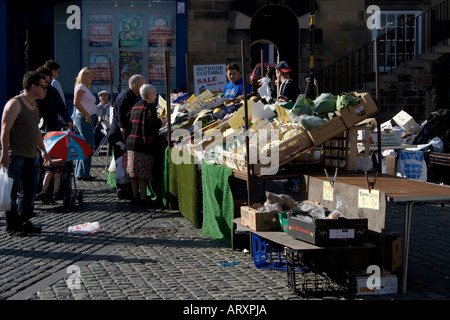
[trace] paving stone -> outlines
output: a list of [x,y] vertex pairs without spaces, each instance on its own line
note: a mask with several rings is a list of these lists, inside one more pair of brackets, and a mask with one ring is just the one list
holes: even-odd
[[[33,300],[190,300],[394,300],[418,300],[449,299],[450,291],[440,286],[450,281],[448,272],[450,232],[448,225],[449,206],[422,204],[415,207],[421,214],[413,215],[409,264],[421,266],[417,272],[411,266],[408,281],[408,295],[399,294],[382,296],[326,295],[320,298],[295,294],[287,286],[287,273],[283,270],[258,269],[254,265],[252,255],[233,250],[220,241],[202,235],[179,213],[167,213],[162,210],[152,210],[132,205],[127,201],[117,199],[113,188],[107,185],[103,157],[93,157],[92,174],[104,178],[99,181],[77,183],[77,188],[84,191],[84,205],[71,212],[63,212],[57,208],[36,203],[36,215],[31,221],[44,227],[42,234],[13,240],[4,230],[4,216],[0,216],[0,271],[0,299],[17,298]],[[390,207],[387,216],[389,230],[403,236],[404,206],[396,205]],[[75,235],[67,232],[68,226],[99,220],[101,231],[95,235]],[[71,275],[66,272],[69,265],[79,265],[81,273],[81,288],[70,290],[64,280]],[[429,283],[427,275],[422,274],[423,269],[436,275],[437,283]],[[220,262],[238,261],[237,266],[221,267]],[[283,186],[268,182],[267,187],[275,187],[283,191]],[[429,235],[420,234],[424,224]]]

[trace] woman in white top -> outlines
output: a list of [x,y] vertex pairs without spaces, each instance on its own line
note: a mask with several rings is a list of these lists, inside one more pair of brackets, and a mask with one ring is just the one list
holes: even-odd
[[[94,78],[94,71],[88,67],[85,68],[81,69],[76,79],[74,94],[74,105],[76,109],[75,119],[75,123],[81,135],[88,143],[94,149],[94,128],[93,126],[96,122],[97,115],[96,98],[92,93],[89,88]],[[91,181],[96,178],[90,175],[91,161],[92,154],[85,160],[76,160],[75,175],[79,180]]]

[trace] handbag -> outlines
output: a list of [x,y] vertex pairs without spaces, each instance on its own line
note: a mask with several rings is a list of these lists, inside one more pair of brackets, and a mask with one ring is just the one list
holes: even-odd
[[6,169],[2,167],[0,170],[0,211],[7,211],[11,210],[11,192],[14,180],[8,176]]

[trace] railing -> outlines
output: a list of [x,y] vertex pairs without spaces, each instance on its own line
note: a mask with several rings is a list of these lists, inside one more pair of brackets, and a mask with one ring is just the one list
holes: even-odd
[[[379,44],[378,57],[379,71],[383,73],[391,72],[397,67],[406,65],[407,61],[414,59],[419,55],[426,52],[430,52],[432,47],[437,45],[442,41],[450,38],[450,30],[449,7],[448,0],[447,0],[415,17],[409,17],[404,23],[384,34],[378,36]],[[367,83],[375,81],[376,61],[375,57],[376,47],[375,49],[376,39],[332,64],[320,70],[315,73],[321,92],[328,92],[336,94],[361,89],[366,89]]]

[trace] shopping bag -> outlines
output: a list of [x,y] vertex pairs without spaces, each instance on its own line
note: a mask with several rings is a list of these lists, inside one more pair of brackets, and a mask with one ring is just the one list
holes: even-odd
[[126,172],[127,160],[127,156],[126,155],[119,157],[116,161],[116,172],[114,176],[114,180],[115,179],[117,183],[124,184],[128,183],[132,180],[131,179]]
[[69,233],[84,234],[95,234],[99,232],[100,231],[100,227],[99,222],[87,222],[85,223],[69,227],[68,230]]
[[11,191],[13,184],[13,179],[9,177],[7,172],[5,168],[2,167],[0,170],[0,211],[9,211],[11,208]]

